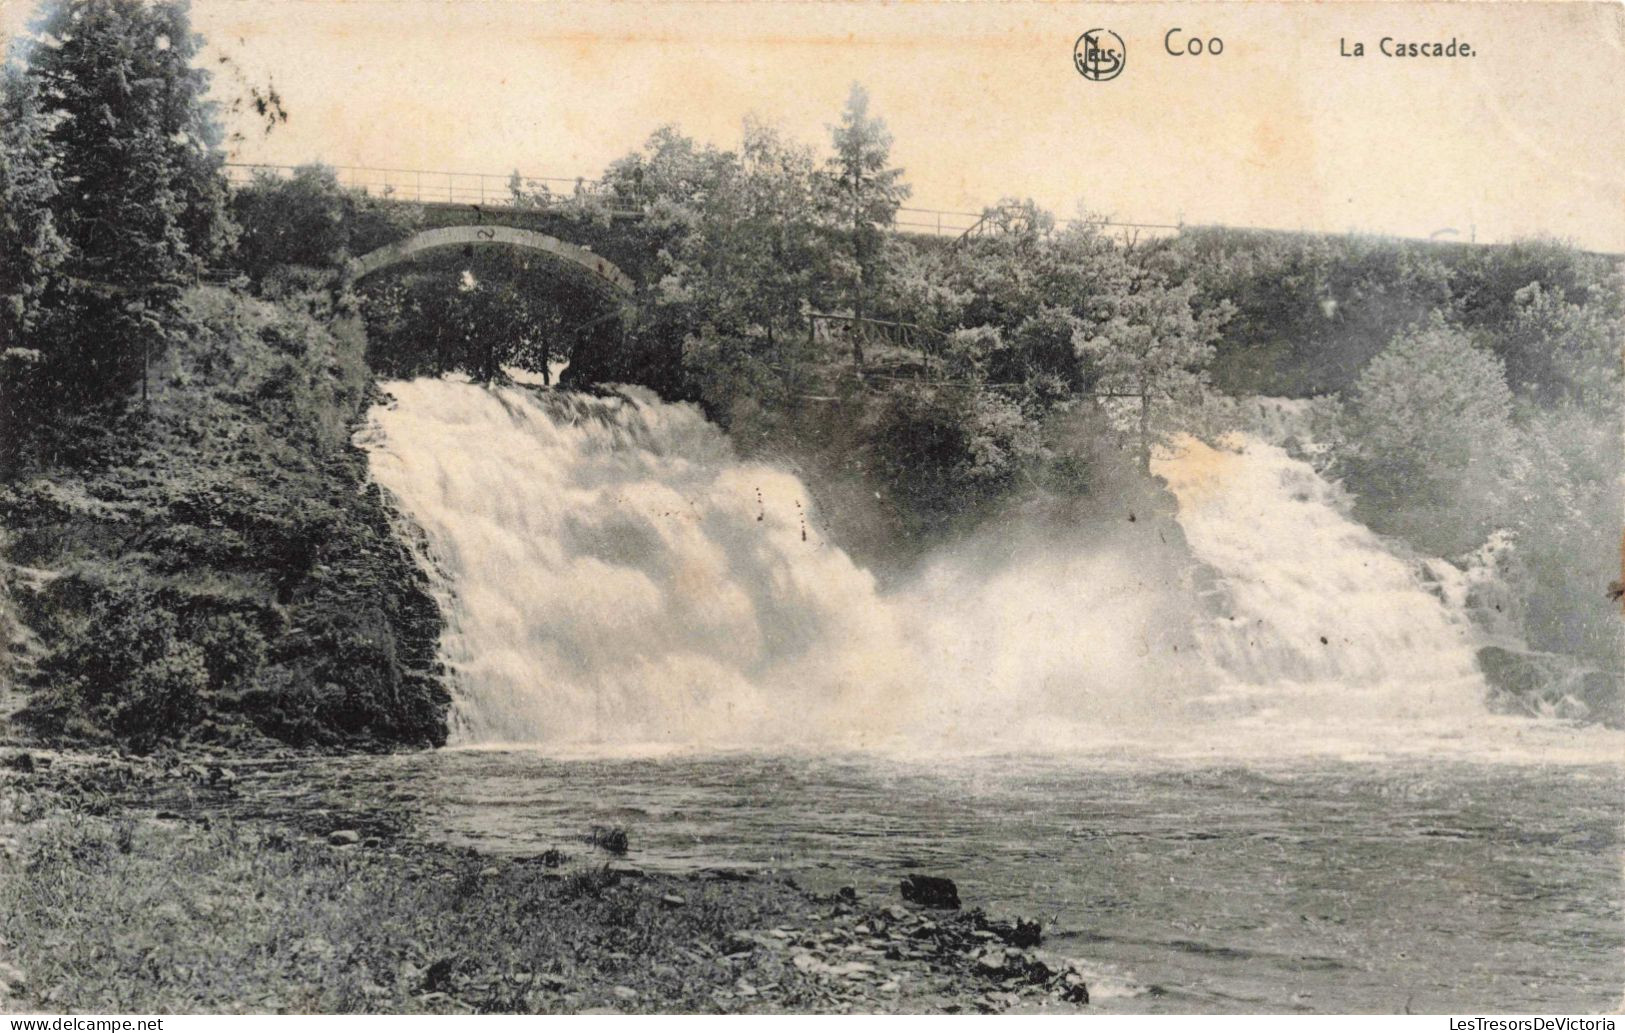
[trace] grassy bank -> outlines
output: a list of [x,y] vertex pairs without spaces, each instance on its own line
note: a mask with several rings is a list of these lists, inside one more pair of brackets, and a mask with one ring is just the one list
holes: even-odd
[[532,857],[496,858],[414,840],[383,816],[326,818],[360,826],[324,831],[319,819],[300,825],[232,812],[229,773],[209,762],[64,758],[18,762],[14,753],[0,772],[0,977],[7,1011],[94,1012],[750,1012],[1071,1010],[1087,1000],[1080,973],[1030,950],[1031,929],[1016,930],[971,912],[937,911],[851,894],[813,895],[783,876],[717,870],[688,877],[655,876],[584,842]]

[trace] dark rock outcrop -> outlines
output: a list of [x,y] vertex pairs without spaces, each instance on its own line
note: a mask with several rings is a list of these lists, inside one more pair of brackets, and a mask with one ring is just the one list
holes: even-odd
[[1500,646],[1487,646],[1479,650],[1476,657],[1479,667],[1491,689],[1490,706],[1501,711],[1601,723],[1610,727],[1625,727],[1625,677],[1618,673],[1591,668],[1570,657],[1531,650],[1517,650]]
[[957,910],[961,906],[956,884],[951,880],[943,877],[910,874],[903,879],[900,885],[900,892],[904,899],[924,907],[951,910]]

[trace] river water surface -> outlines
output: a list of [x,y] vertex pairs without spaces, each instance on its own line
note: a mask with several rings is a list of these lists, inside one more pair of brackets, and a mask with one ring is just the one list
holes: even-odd
[[392,803],[416,814],[417,835],[498,854],[534,853],[553,846],[590,861],[582,836],[593,823],[627,828],[633,865],[677,873],[709,866],[776,868],[821,891],[845,885],[895,900],[898,877],[913,870],[954,877],[968,906],[1044,920],[1047,950],[1087,962],[1097,1009],[1111,1011],[1568,1012],[1618,1009],[1625,980],[1625,904],[1622,900],[1621,833],[1625,771],[1616,766],[1404,760],[1216,766],[1188,762],[983,758],[953,764],[747,756],[564,760],[528,750],[451,750],[413,756],[317,761],[292,780],[266,775],[257,795],[287,793],[290,808],[343,798]]
[[1101,498],[1091,518],[1031,527],[1017,516],[929,555],[911,575],[883,584],[842,550],[792,470],[736,457],[730,442],[696,410],[633,389],[608,397],[421,379],[395,383],[361,439],[376,478],[410,522],[448,623],[441,650],[455,698],[451,750],[411,757],[322,762],[257,787],[283,809],[323,807],[322,797],[391,801],[425,836],[497,853],[576,852],[591,824],[626,826],[637,866],[674,871],[717,865],[784,869],[811,885],[895,896],[898,876],[913,869],[953,877],[972,906],[1045,921],[1048,949],[1087,961],[1097,1008],[1128,1011],[1541,1012],[1618,1008],[1625,979],[1621,862],[1625,740],[1618,732],[1494,715],[1474,654],[1487,640],[1485,572],[1418,555],[1360,525],[1341,489],[1266,435],[1171,442],[1152,467],[1177,503],[1177,522]]

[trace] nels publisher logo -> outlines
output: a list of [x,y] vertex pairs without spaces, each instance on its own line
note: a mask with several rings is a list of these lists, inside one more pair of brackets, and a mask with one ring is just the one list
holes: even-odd
[[1083,33],[1077,40],[1074,47],[1074,65],[1081,76],[1092,81],[1106,81],[1114,78],[1121,73],[1126,61],[1126,49],[1122,40],[1116,33],[1106,29],[1092,29]]

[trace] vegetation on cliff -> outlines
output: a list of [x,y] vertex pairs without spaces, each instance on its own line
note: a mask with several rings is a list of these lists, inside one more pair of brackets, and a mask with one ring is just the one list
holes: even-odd
[[143,749],[175,737],[236,741],[254,733],[290,743],[368,745],[443,742],[446,693],[435,678],[440,617],[414,561],[391,527],[384,501],[367,481],[365,457],[349,440],[372,397],[359,322],[252,299],[219,287],[185,290],[177,307],[188,333],[154,368],[149,404],[127,409],[104,408],[36,440],[36,462],[0,490],[0,503],[23,621],[46,646],[29,677],[35,689],[23,716],[38,731],[87,739],[112,737]]
[[[350,438],[373,397],[361,323],[325,293],[302,290],[296,278],[269,283],[259,225],[250,217],[247,248],[227,203],[220,127],[182,4],[102,0],[49,4],[0,82],[5,130],[0,156],[0,253],[6,273],[0,284],[0,417],[0,517],[6,552],[7,676],[31,690],[21,717],[38,734],[149,747],[173,739],[372,745],[443,742],[446,694],[435,679],[439,616]],[[244,283],[204,286],[199,277],[240,255],[254,263],[266,298],[251,298]]]

